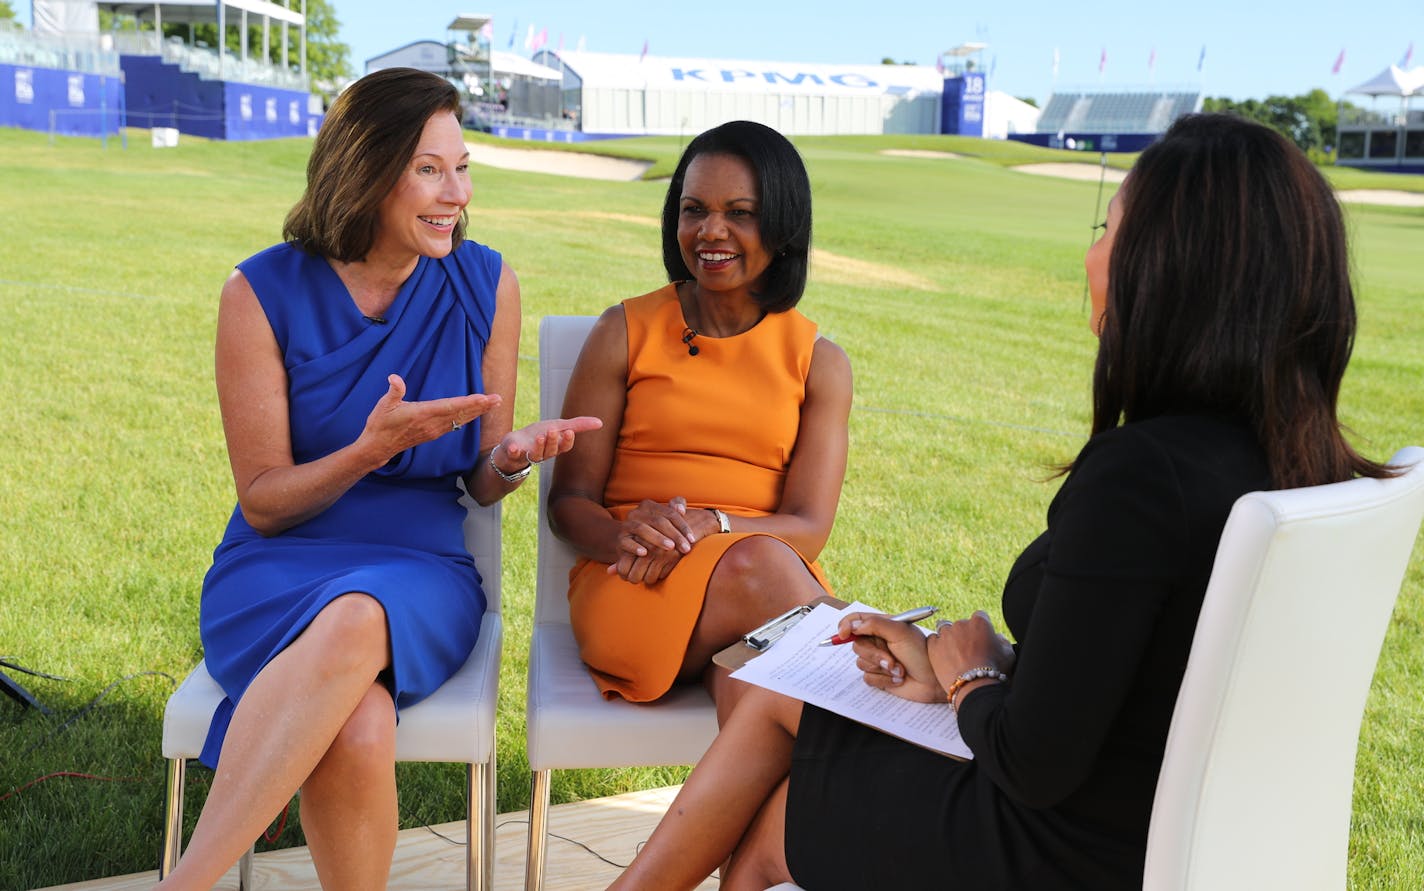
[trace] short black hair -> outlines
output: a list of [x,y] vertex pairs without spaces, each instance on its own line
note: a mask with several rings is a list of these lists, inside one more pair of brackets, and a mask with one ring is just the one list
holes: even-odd
[[669,183],[662,215],[663,262],[670,281],[677,282],[694,278],[683,260],[677,238],[679,209],[686,172],[692,161],[700,155],[728,155],[743,159],[751,166],[757,182],[760,238],[773,259],[762,278],[760,291],[754,295],[766,312],[782,312],[796,306],[804,292],[807,279],[812,226],[811,188],[802,158],[786,137],[764,124],[747,121],[731,121],[700,134],[687,146]]

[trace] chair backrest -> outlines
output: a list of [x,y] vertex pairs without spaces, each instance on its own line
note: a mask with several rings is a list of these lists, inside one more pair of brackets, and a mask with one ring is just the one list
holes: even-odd
[[[576,553],[553,533],[547,522],[546,503],[556,458],[540,462],[538,474],[538,554],[535,613],[535,624],[553,623],[570,624],[567,600],[568,574],[576,559]],[[540,321],[539,336],[540,418],[561,417],[564,396],[576,362],[596,316],[546,316]]]
[[1143,888],[1159,891],[1278,888],[1339,890],[1345,887],[1355,758],[1360,725],[1376,662],[1424,512],[1424,449],[1406,448],[1393,456],[1395,466],[1413,465],[1404,475],[1388,480],[1360,479],[1326,486],[1246,494],[1233,507],[1221,539],[1172,722],[1151,818]]
[[467,511],[463,527],[466,546],[473,558],[481,577],[481,584],[486,596],[487,604],[486,613],[501,613],[502,563],[501,531],[502,501],[486,507],[480,506],[465,492],[460,499]]

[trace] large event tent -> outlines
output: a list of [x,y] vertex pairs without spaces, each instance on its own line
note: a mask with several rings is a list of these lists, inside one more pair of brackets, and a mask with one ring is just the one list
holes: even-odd
[[732,119],[756,120],[789,135],[823,134],[939,133],[944,78],[934,67],[909,65],[859,65],[682,58],[569,51],[542,51],[534,61],[562,72],[563,110],[577,120],[585,133],[690,135]]

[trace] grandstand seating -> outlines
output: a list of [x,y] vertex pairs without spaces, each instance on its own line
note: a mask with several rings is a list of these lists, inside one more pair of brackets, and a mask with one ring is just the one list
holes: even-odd
[[1162,133],[1181,115],[1199,110],[1202,95],[1195,91],[1083,92],[1053,93],[1039,119],[1037,133],[1065,132],[1110,134],[1127,133]]

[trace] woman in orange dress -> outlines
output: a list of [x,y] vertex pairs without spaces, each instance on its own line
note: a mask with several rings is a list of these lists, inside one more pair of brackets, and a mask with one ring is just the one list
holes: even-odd
[[[602,430],[583,434],[556,466],[548,503],[551,528],[582,555],[570,575],[570,618],[583,657],[604,695],[649,702],[675,684],[702,676],[714,653],[769,618],[831,591],[816,561],[829,536],[845,472],[852,384],[848,357],[795,308],[805,288],[811,233],[810,186],[800,155],[782,135],[762,125],[738,120],[710,130],[690,142],[670,183],[662,216],[663,256],[671,284],[606,309],[589,335],[568,387],[564,410],[602,418]],[[720,674],[708,673],[709,686],[723,714],[732,697]]]

